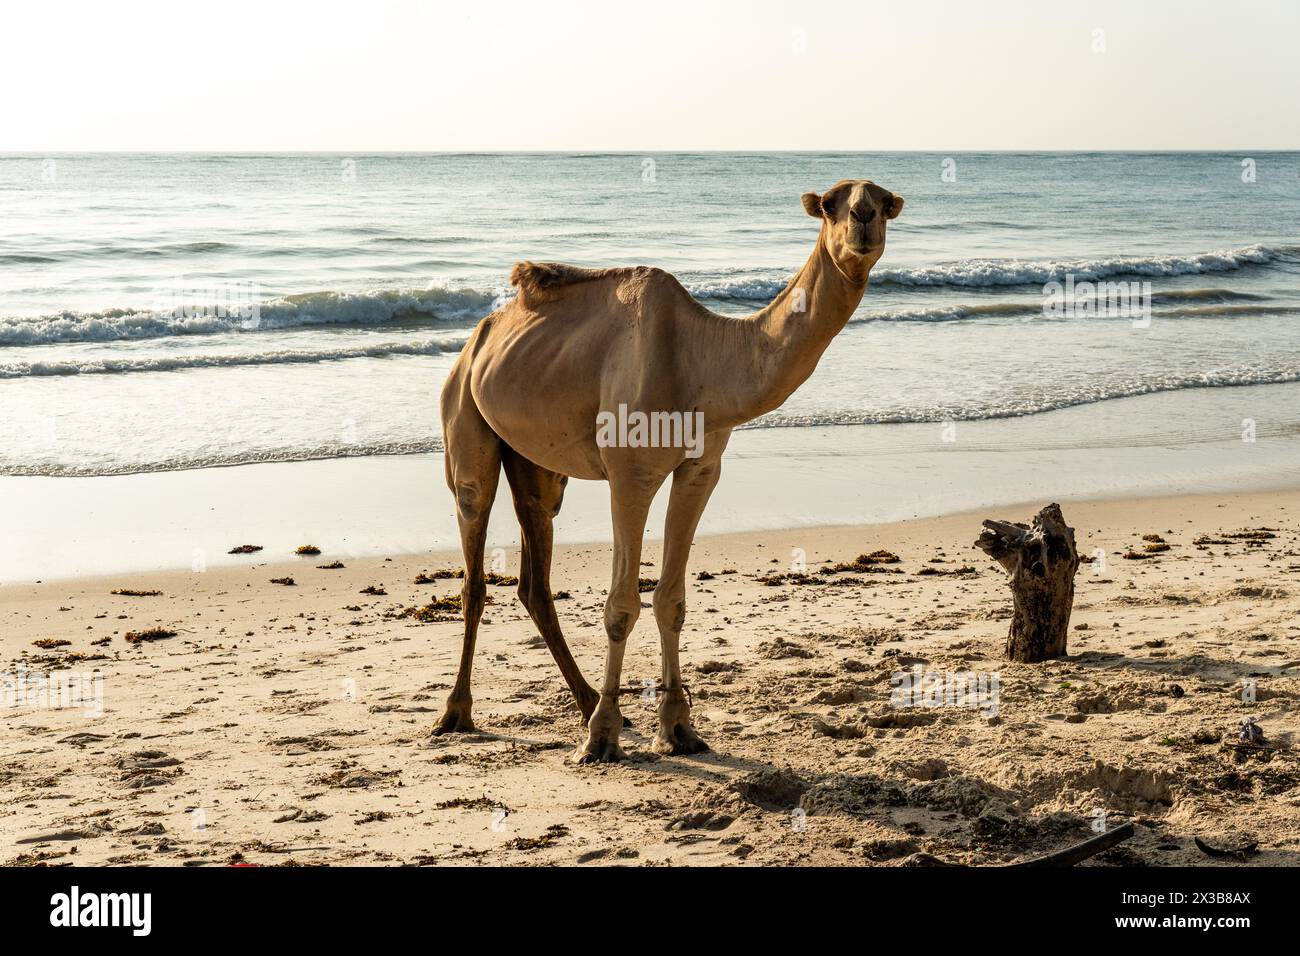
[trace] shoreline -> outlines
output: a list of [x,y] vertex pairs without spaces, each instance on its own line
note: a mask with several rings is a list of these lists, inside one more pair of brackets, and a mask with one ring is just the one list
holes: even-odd
[[[1019,418],[950,423],[830,426],[736,431],[724,458],[722,479],[701,521],[699,535],[826,526],[871,525],[1039,501],[1109,500],[1177,494],[1300,488],[1300,443],[1292,433],[1300,415],[1300,388],[1260,385],[1249,389],[1153,394]],[[236,564],[225,552],[243,543],[262,545],[268,558],[310,543],[341,559],[459,549],[459,539],[439,453],[269,463],[103,477],[0,477],[0,583],[76,578],[115,573]],[[603,482],[573,480],[554,526],[559,544],[595,544],[609,541],[608,488]],[[517,547],[518,527],[505,485],[498,490],[489,532],[488,549]],[[661,537],[668,483],[651,508],[648,539]],[[1242,440],[1242,421],[1258,422],[1251,441]]]
[[[299,555],[265,549],[205,567],[202,571],[175,567],[138,568],[67,577],[53,576],[35,581],[0,581],[0,601],[31,588],[42,589],[68,587],[88,590],[99,585],[134,585],[146,580],[172,584],[206,578],[228,584],[229,580],[252,571],[274,574],[317,569],[317,565],[343,560],[348,568],[381,574],[388,566],[461,569],[464,561],[458,544],[426,549],[361,554],[323,549],[319,555]],[[965,527],[971,533],[971,561],[981,557],[973,545],[985,517],[1026,522],[1050,501],[1037,499],[975,506],[956,511],[878,522],[812,524],[696,533],[690,562],[693,574],[697,554],[706,555],[735,546],[762,549],[772,540],[819,543],[861,536],[867,539],[907,537],[910,529],[934,528],[948,534]],[[1136,524],[1145,511],[1156,514],[1170,510],[1212,514],[1215,509],[1231,507],[1234,512],[1254,516],[1272,511],[1300,515],[1300,484],[1231,492],[1193,492],[1105,497],[1084,496],[1053,499],[1066,513],[1067,521],[1080,533],[1079,554],[1086,554],[1075,515],[1126,515]],[[557,569],[565,556],[609,555],[611,540],[595,538],[588,540],[555,541],[553,567]],[[648,527],[643,546],[643,561],[657,563],[663,539]],[[502,574],[518,574],[518,536],[512,548],[503,548],[505,564]],[[814,548],[807,556],[808,563],[827,558]],[[486,560],[490,563],[494,554],[489,546]]]

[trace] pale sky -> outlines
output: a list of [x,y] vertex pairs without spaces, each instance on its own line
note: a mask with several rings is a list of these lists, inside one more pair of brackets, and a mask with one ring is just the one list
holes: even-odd
[[575,0],[363,0],[182,2],[32,2],[5,5],[0,52],[0,151],[145,150],[665,150],[1260,149],[1300,147],[1299,6],[1294,0],[1113,2],[803,0],[591,2]]

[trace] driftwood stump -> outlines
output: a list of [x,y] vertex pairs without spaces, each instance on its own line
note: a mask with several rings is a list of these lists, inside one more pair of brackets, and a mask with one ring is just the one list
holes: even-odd
[[974,544],[999,563],[1010,574],[1009,583],[1014,599],[1014,614],[1010,627],[1006,651],[1008,659],[1030,664],[1065,655],[1069,623],[1074,593],[1074,578],[1079,565],[1073,529],[1066,525],[1059,505],[1054,503],[1044,507],[1033,520],[1032,527],[1023,524],[992,520],[983,521],[984,530]]

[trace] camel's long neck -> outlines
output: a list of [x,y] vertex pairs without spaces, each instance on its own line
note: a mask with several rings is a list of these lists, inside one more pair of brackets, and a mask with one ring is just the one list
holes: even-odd
[[842,329],[860,302],[866,288],[869,270],[863,269],[860,277],[847,275],[836,265],[827,249],[824,236],[819,236],[816,246],[803,268],[768,306],[751,317],[761,353],[754,382],[741,407],[748,421],[778,407],[811,375],[829,343]]

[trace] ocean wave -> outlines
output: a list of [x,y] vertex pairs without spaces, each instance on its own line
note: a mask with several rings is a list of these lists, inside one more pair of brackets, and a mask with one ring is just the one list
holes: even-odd
[[850,324],[874,322],[929,322],[952,321],[1010,316],[1043,316],[1043,302],[1037,301],[968,304],[902,309],[869,311],[854,315],[850,320]]
[[235,251],[240,247],[226,242],[211,240],[198,240],[150,245],[128,243],[58,249],[42,254],[0,254],[0,263],[49,263],[69,261],[89,261],[99,259],[126,258],[171,258],[181,256]]
[[[260,303],[257,331],[328,325],[377,325],[414,319],[450,321],[462,323],[482,317],[490,311],[500,292],[437,287],[423,290],[394,290],[354,293],[328,291],[293,295]],[[0,318],[0,346],[10,346],[150,339],[173,336],[248,331],[248,321],[244,316],[219,314],[222,310],[201,305],[196,308],[148,310],[114,309],[97,312],[68,312],[36,318]]]
[[1228,304],[1213,304],[1172,309],[1154,313],[1157,318],[1219,318],[1237,316],[1275,316],[1300,314],[1300,307],[1291,306]]
[[1199,289],[1177,289],[1153,292],[1152,301],[1157,304],[1189,301],[1226,302],[1266,301],[1267,297],[1259,294],[1219,287]]
[[224,453],[180,455],[152,462],[130,461],[81,464],[47,463],[37,464],[0,461],[0,475],[23,477],[101,477],[270,463],[437,453],[444,449],[440,436],[423,439],[358,443],[332,443],[300,448],[254,449]]
[[[1296,249],[1255,245],[1237,249],[1178,256],[1046,260],[970,259],[927,267],[876,270],[872,282],[924,290],[929,287],[994,288],[1036,285],[1073,275],[1079,281],[1121,276],[1164,277],[1228,272],[1246,267],[1293,260]],[[321,291],[287,296],[260,303],[257,331],[332,325],[380,325],[411,320],[471,324],[510,298],[514,291],[502,285],[496,288],[457,288],[399,289],[358,292]],[[71,311],[39,317],[0,318],[0,347],[81,342],[104,342],[203,334],[251,331],[242,317],[221,315],[219,310],[195,303],[199,308],[119,309],[82,312]],[[680,276],[687,290],[698,299],[766,304],[788,285],[792,272],[770,269],[739,270]],[[1021,305],[972,306],[958,305],[875,312],[856,320],[888,319],[924,321],[1026,312]],[[1199,299],[1209,302],[1256,301],[1264,297],[1228,289],[1164,290],[1153,295],[1154,303]]]
[[1030,285],[1062,280],[1071,275],[1077,280],[1093,280],[1123,276],[1146,277],[1166,277],[1235,271],[1248,266],[1269,264],[1293,251],[1256,244],[1242,248],[1220,250],[1189,255],[1133,256],[1048,260],[996,259],[966,259],[930,267],[876,270],[871,281],[906,286],[954,286],[986,288],[1004,286]]
[[1080,406],[1145,395],[1194,389],[1231,388],[1300,382],[1300,367],[1293,366],[1270,369],[1242,368],[1140,381],[1116,381],[1075,390],[1056,388],[1033,397],[1021,397],[1005,403],[985,403],[970,408],[958,405],[866,411],[837,411],[800,415],[775,412],[740,426],[737,430],[762,428],[905,424],[990,420],[1025,417]]
[[[1071,275],[1077,280],[1094,280],[1121,276],[1164,277],[1231,272],[1250,266],[1290,260],[1298,249],[1288,247],[1276,248],[1255,244],[1247,247],[1185,255],[1151,256],[1124,256],[1093,258],[1028,260],[1020,259],[966,259],[924,267],[878,269],[871,274],[871,283],[921,288],[932,287],[996,288],[1044,284]],[[768,302],[786,287],[794,271],[759,270],[727,272],[684,278],[684,286],[698,298],[725,301]],[[1183,295],[1248,300],[1255,296],[1230,290],[1190,290]],[[1180,292],[1173,290],[1160,295],[1176,296]]]
[[243,354],[206,354],[128,358],[99,358],[76,360],[56,360],[25,362],[0,362],[0,380],[31,377],[178,371],[190,369],[289,364],[306,364],[362,358],[381,358],[397,356],[423,356],[457,352],[465,345],[470,333],[466,331],[418,341],[377,343],[370,345],[327,349],[281,350]]
[[722,301],[732,300],[744,302],[768,302],[784,289],[791,280],[792,273],[788,272],[778,276],[769,272],[756,274],[744,274],[716,277],[684,278],[683,286],[697,299],[710,299]]
[[[890,322],[934,322],[971,320],[1006,317],[1044,318],[1044,301],[1040,300],[972,304],[960,303],[944,306],[868,311],[855,314],[849,323]],[[1257,301],[1265,297],[1245,294],[1235,298],[1252,300],[1250,304],[1225,300],[1216,294],[1202,295],[1197,293],[1216,293],[1223,290],[1188,290],[1193,294],[1186,296],[1163,296],[1157,293],[1151,296],[1152,304],[1166,306],[1152,311],[1152,318],[1169,319],[1218,318],[1291,315],[1300,313],[1300,306],[1264,304]]]
[[900,220],[898,223],[890,226],[891,230],[897,229],[909,231],[975,232],[987,229],[994,229],[1026,231],[1038,228],[1031,224],[1020,222],[997,220],[964,220],[922,223]]

